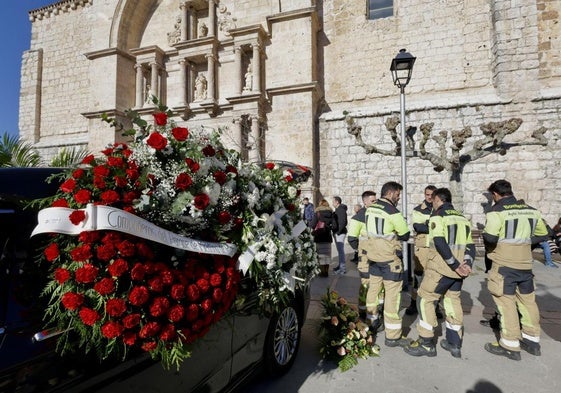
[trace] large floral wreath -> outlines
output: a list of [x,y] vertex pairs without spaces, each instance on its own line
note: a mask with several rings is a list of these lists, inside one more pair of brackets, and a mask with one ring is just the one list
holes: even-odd
[[[193,130],[177,126],[169,118],[169,110],[158,103],[158,111],[153,114],[154,124],[149,124],[132,111],[128,112],[134,125],[126,134],[135,134],[131,144],[116,144],[105,149],[100,157],[88,155],[80,165],[64,173],[60,189],[40,214],[40,223],[35,233],[53,232],[41,257],[51,265],[51,278],[44,292],[50,298],[46,316],[49,324],[63,332],[59,342],[59,350],[95,350],[101,358],[139,348],[148,352],[166,366],[177,366],[190,354],[187,344],[203,336],[229,309],[236,297],[238,284],[243,275],[249,276],[257,288],[263,313],[273,313],[284,303],[299,284],[307,284],[317,271],[316,255],[310,231],[302,224],[298,210],[299,194],[298,183],[309,175],[307,168],[295,166],[291,168],[272,162],[261,165],[241,162],[239,154],[222,146],[219,131]],[[99,229],[89,223],[103,206],[137,231]],[[170,233],[188,247],[171,247],[158,239]],[[43,222],[62,222],[64,229],[40,228]],[[208,244],[229,247],[229,252],[211,253]],[[138,231],[152,234],[146,237],[138,236]],[[53,209],[58,216],[52,220]],[[116,126],[115,120],[105,119]]]

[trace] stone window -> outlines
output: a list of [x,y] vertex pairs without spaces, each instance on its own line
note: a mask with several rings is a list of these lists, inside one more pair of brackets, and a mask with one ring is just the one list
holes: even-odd
[[367,19],[371,20],[384,18],[393,16],[393,0],[367,0]]

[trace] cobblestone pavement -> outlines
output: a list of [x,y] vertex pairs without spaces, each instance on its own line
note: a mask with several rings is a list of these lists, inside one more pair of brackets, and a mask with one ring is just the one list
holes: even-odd
[[[466,280],[462,293],[462,302],[464,311],[465,334],[461,359],[456,359],[437,345],[438,356],[415,358],[408,355],[400,348],[386,348],[381,339],[381,356],[359,361],[359,365],[346,372],[342,372],[332,363],[320,358],[317,334],[322,312],[320,300],[328,288],[335,290],[352,303],[356,303],[359,281],[355,263],[347,263],[347,274],[343,276],[332,274],[326,278],[315,278],[312,284],[312,298],[306,323],[303,328],[303,338],[298,356],[291,371],[280,379],[270,380],[259,377],[243,390],[250,393],[265,392],[277,393],[294,392],[306,393],[351,392],[401,393],[426,392],[450,393],[455,392],[478,393],[509,393],[530,392],[535,393],[558,392],[561,388],[561,288],[561,270],[544,266],[542,253],[536,252],[534,266],[537,288],[536,295],[542,319],[542,356],[536,357],[522,351],[522,360],[518,362],[488,354],[483,347],[485,343],[496,340],[493,330],[480,324],[480,320],[489,318],[494,312],[493,301],[486,288],[483,258],[477,257],[473,274]],[[416,340],[415,317],[404,315],[403,321],[404,333]],[[403,309],[410,303],[410,295],[403,291],[402,302]],[[555,254],[554,261],[561,267],[561,255]],[[441,327],[436,334],[441,335]]]

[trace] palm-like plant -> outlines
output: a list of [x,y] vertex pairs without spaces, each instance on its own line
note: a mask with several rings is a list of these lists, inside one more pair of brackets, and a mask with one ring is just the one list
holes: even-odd
[[39,154],[30,143],[21,141],[18,136],[11,136],[7,133],[4,133],[0,142],[0,167],[34,167],[39,166],[41,159]]
[[75,149],[76,148],[68,149],[63,147],[58,153],[55,157],[53,157],[50,163],[50,167],[71,167],[79,164],[89,153],[85,148]]

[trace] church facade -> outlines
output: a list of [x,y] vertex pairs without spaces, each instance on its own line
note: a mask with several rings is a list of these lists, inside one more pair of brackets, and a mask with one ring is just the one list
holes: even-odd
[[[485,190],[492,181],[503,177],[511,181],[517,196],[540,208],[552,226],[561,215],[561,193],[557,192],[561,162],[561,45],[560,2],[548,0],[478,0],[384,1],[384,18],[372,10],[376,1],[312,0],[63,0],[30,12],[32,34],[30,49],[23,54],[20,101],[20,137],[36,146],[47,161],[63,146],[85,147],[94,153],[124,137],[100,120],[103,113],[124,121],[124,112],[131,107],[148,119],[155,108],[149,97],[155,96],[173,110],[176,123],[222,129],[226,145],[241,151],[246,160],[286,160],[313,167],[315,176],[304,192],[316,199],[338,195],[350,206],[360,201],[360,194],[368,188],[378,192],[384,181],[401,181],[401,162],[390,120],[400,113],[400,92],[391,79],[390,62],[402,47],[417,58],[406,92],[406,123],[409,130],[417,130],[407,147],[407,186],[410,209],[422,200],[423,188],[428,184],[453,188],[461,207],[477,226],[484,221],[484,208],[489,202]],[[355,131],[360,128],[361,147]]]

